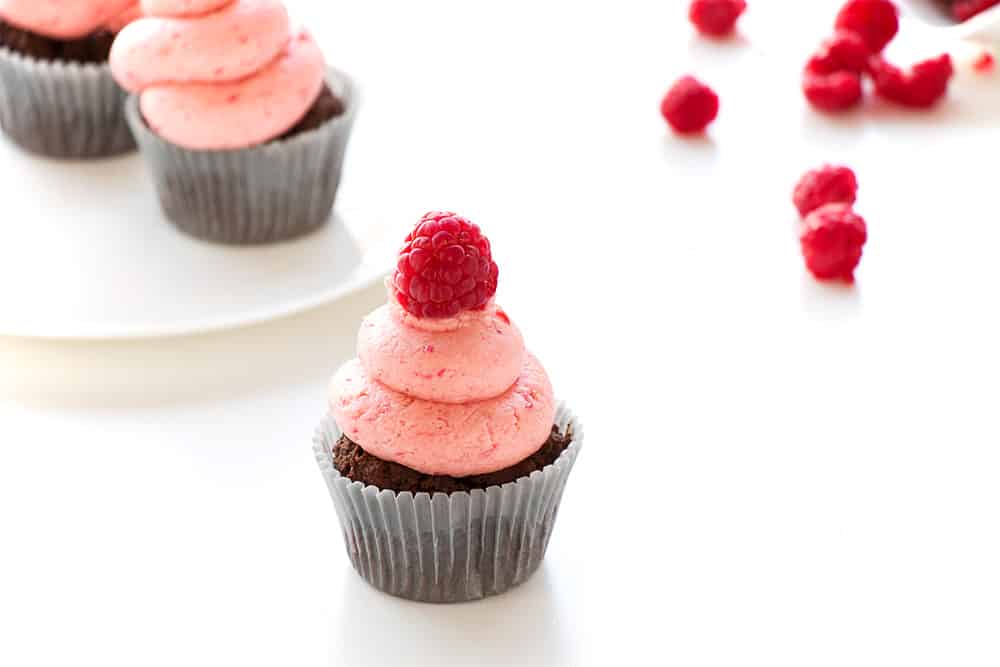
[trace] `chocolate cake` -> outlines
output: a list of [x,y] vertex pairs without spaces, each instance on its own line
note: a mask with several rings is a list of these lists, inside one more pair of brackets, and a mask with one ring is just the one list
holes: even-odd
[[451,493],[507,484],[552,464],[572,442],[572,432],[562,433],[553,425],[551,435],[544,445],[534,454],[521,462],[496,472],[459,478],[439,475],[428,475],[393,462],[385,461],[369,454],[344,434],[334,448],[334,467],[347,478],[380,488],[401,492]]

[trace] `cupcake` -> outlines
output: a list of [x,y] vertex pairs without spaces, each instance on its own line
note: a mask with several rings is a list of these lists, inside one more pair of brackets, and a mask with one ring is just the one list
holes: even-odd
[[582,426],[565,406],[557,404],[545,368],[525,347],[522,335],[507,313],[494,302],[498,272],[488,241],[476,225],[452,213],[428,213],[407,237],[392,280],[387,282],[388,302],[365,318],[358,337],[358,357],[341,366],[332,381],[329,414],[317,432],[313,451],[332,495],[351,562],[359,574],[374,587],[398,597],[431,602],[461,602],[498,594],[523,582],[539,567],[545,553],[564,487],[583,440]]
[[126,27],[114,41],[109,60],[116,80],[132,94],[126,106],[126,115],[150,170],[165,215],[184,232],[206,240],[237,244],[267,243],[296,237],[314,230],[330,219],[356,104],[354,86],[346,76],[326,66],[322,51],[308,31],[291,27],[286,7],[278,0],[143,0],[144,17]]
[[108,59],[113,37],[125,24],[139,15],[138,0],[0,0],[0,129],[16,143],[28,151],[51,157],[78,159],[107,157],[134,150],[135,144],[124,116],[123,104],[126,96],[111,76]]

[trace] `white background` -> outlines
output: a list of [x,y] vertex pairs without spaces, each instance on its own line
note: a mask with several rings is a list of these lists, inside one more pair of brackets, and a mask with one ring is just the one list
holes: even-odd
[[[681,2],[355,1],[293,3],[324,43],[331,61],[362,79],[365,97],[343,185],[343,205],[378,210],[404,228],[428,208],[454,208],[480,223],[492,237],[501,269],[500,299],[587,427],[588,441],[569,485],[544,568],[519,591],[481,603],[442,608],[398,601],[368,589],[350,569],[329,497],[310,454],[310,435],[324,412],[327,379],[352,352],[359,319],[385,298],[379,288],[293,318],[231,332],[161,341],[71,344],[7,339],[0,346],[0,665],[350,665],[361,664],[994,665],[1000,662],[1000,501],[997,405],[1000,264],[994,159],[1000,96],[997,78],[971,75],[965,62],[947,104],[930,114],[905,113],[872,101],[861,111],[833,120],[807,110],[797,89],[800,64],[831,23],[836,2],[752,1],[739,40],[715,45],[692,38]],[[842,160],[857,168],[871,237],[855,288],[820,286],[804,275],[789,190],[805,167]],[[688,70],[698,73],[720,91],[723,113],[707,139],[683,141],[669,137],[656,110],[668,82]],[[24,224],[44,212],[44,199],[6,186],[7,223]],[[948,47],[907,25],[918,41],[895,46],[898,58]]]

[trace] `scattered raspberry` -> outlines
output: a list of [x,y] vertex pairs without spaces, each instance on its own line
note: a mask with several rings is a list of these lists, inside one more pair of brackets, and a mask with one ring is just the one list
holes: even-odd
[[812,106],[820,110],[830,112],[837,112],[849,109],[860,103],[863,93],[861,78],[857,73],[842,71],[829,74],[816,74],[806,71],[803,75],[803,92]]
[[408,236],[399,256],[393,279],[397,300],[406,311],[420,318],[450,318],[465,310],[481,309],[496,292],[499,268],[492,260],[489,240],[482,234],[478,226],[452,212],[428,212]]
[[734,29],[738,19],[746,9],[747,3],[743,0],[692,0],[689,9],[689,19],[702,34],[714,37],[720,37],[730,34]]
[[856,201],[858,183],[855,174],[850,168],[843,166],[826,165],[821,168],[809,171],[802,177],[794,189],[793,200],[802,218],[806,217],[810,213],[820,207],[832,203],[839,203],[851,205]]
[[916,108],[930,108],[945,95],[954,70],[949,54],[944,54],[939,57],[923,61],[913,65],[910,71],[904,71],[879,57],[873,57],[869,64],[877,93],[886,99],[905,106]]
[[664,118],[677,133],[688,134],[701,132],[717,117],[719,108],[719,98],[712,89],[690,76],[684,76],[674,83],[662,100],[660,110]]
[[800,243],[807,268],[817,278],[823,280],[842,279],[852,283],[854,278],[853,273],[861,259],[863,246],[868,238],[865,220],[853,212],[848,204],[828,204],[810,213],[803,222],[800,232]]
[[835,25],[837,29],[850,31],[860,35],[873,53],[880,53],[896,34],[899,26],[898,15],[895,5],[889,0],[848,0],[837,16]]
[[1000,4],[1000,0],[958,0],[952,3],[952,13],[955,19],[959,21],[964,21],[994,6]]
[[984,74],[992,71],[995,66],[995,59],[991,52],[987,51],[983,51],[973,62],[973,69],[978,73]]
[[861,74],[866,70],[868,61],[872,54],[864,40],[854,32],[839,30],[834,35],[823,42],[820,48],[810,59],[807,64],[806,69],[809,73],[825,75],[845,71]]

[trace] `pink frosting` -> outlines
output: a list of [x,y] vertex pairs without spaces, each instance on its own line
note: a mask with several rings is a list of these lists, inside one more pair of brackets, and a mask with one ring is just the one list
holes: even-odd
[[120,33],[111,50],[110,65],[115,78],[125,89],[141,93],[141,112],[152,129],[171,142],[190,149],[214,150],[243,148],[264,143],[285,133],[304,116],[321,92],[326,67],[320,48],[306,31],[291,32],[287,12],[280,0],[231,0],[225,3],[205,0],[144,0],[143,7],[150,16],[131,23]]
[[208,83],[229,82],[246,77],[262,69],[272,62],[289,43],[290,25],[287,11],[279,0],[242,0],[212,14],[197,18],[148,18],[135,22],[120,33],[113,46],[110,62],[115,77],[124,88],[135,93],[156,84],[197,82]]
[[56,39],[70,40],[83,37],[100,29],[120,25],[117,19],[136,4],[136,0],[0,0],[0,17],[12,24],[21,28]]
[[361,363],[371,378],[405,395],[426,400],[450,403],[463,403],[493,398],[506,392],[516,381],[521,371],[525,352],[521,333],[502,310],[491,301],[484,310],[462,313],[459,317],[443,321],[434,321],[432,326],[404,311],[394,298],[363,320],[358,339],[358,352]]
[[214,85],[204,84],[167,84],[148,89],[141,97],[141,110],[151,128],[167,140],[187,148],[208,150],[241,148],[261,144],[284,133],[308,110],[321,92],[324,63],[322,52],[309,35],[304,33],[290,43],[279,58],[255,76],[245,80]]
[[151,16],[179,17],[188,16],[195,16],[216,11],[230,4],[231,0],[141,0],[142,11]]
[[424,473],[457,477],[494,472],[518,463],[537,451],[548,438],[553,424],[555,405],[552,388],[546,373],[534,355],[525,354],[523,366],[516,383],[500,396],[482,401],[459,404],[420,400],[394,390],[368,376],[360,360],[353,360],[342,366],[333,379],[331,391],[331,411],[338,424],[349,437],[367,452],[384,460],[393,461]]
[[120,14],[113,17],[106,23],[105,28],[114,33],[118,33],[125,27],[132,22],[141,18],[143,14],[137,1]]

